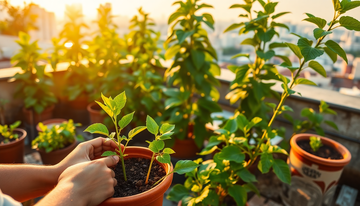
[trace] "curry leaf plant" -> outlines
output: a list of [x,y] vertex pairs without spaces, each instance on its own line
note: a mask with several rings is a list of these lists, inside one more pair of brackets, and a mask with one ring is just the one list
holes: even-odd
[[310,143],[309,143],[311,147],[314,152],[317,152],[320,147],[323,146],[322,142],[320,137],[316,136],[311,136],[310,139]]
[[[257,116],[255,112],[251,114],[246,114],[247,109],[241,108],[219,129],[215,131],[218,135],[212,136],[207,146],[201,151],[200,155],[214,154],[213,159],[202,162],[201,159],[194,161],[199,167],[186,174],[187,178],[184,185],[175,185],[169,194],[168,198],[175,201],[182,201],[182,205],[223,205],[225,196],[231,196],[238,206],[245,205],[247,198],[247,192],[252,191],[259,194],[259,192],[253,183],[257,181],[255,176],[249,169],[254,165],[263,173],[268,173],[271,169],[283,183],[291,184],[291,175],[288,165],[282,160],[273,158],[274,153],[288,154],[285,150],[276,145],[272,145],[270,140],[279,132],[271,127],[277,116],[283,112],[291,110],[284,103],[286,98],[296,93],[295,86],[299,84],[315,84],[310,81],[299,78],[301,72],[306,68],[311,68],[321,75],[325,75],[324,68],[314,59],[326,53],[335,62],[338,55],[347,62],[346,56],[342,48],[334,41],[325,39],[336,27],[344,27],[351,30],[359,30],[358,21],[351,18],[343,16],[345,12],[359,6],[360,4],[355,4],[348,0],[339,1],[334,0],[334,17],[328,22],[309,13],[305,20],[315,24],[318,28],[314,29],[314,39],[309,39],[299,36],[297,44],[286,42],[279,42],[266,45],[276,33],[275,29],[271,28],[273,20],[287,13],[285,12],[274,14],[277,2],[258,0],[245,0],[245,4],[236,4],[230,7],[244,9],[246,13],[239,16],[249,18],[249,21],[232,27],[240,28],[240,34],[251,30],[255,36],[244,42],[254,45],[256,57],[254,62],[247,65],[233,68],[237,75],[232,90],[239,85],[254,84],[254,78],[249,80],[249,76],[268,75],[268,79],[281,81],[283,90],[278,104],[269,105],[273,112],[270,118],[263,119],[263,115]],[[299,66],[293,66],[289,58],[278,57],[284,60],[281,66],[288,68],[292,74],[290,80],[278,73],[275,65],[266,62],[276,55],[275,47],[289,48],[299,60]],[[253,12],[252,8],[254,3],[259,3],[262,10]],[[248,102],[259,107],[260,103],[254,100]],[[250,144],[250,138],[255,139],[255,144]],[[256,85],[250,89],[258,91]],[[255,132],[258,128],[262,128],[259,133]],[[272,67],[268,70],[259,68]],[[270,87],[264,85],[263,90]],[[321,109],[328,109],[324,105]],[[250,94],[247,89],[244,93]],[[319,29],[323,30],[320,35]],[[254,14],[258,15],[252,18]]]
[[160,32],[156,32],[153,28],[155,25],[154,20],[141,8],[138,9],[138,14],[131,19],[129,28],[130,30],[129,34],[125,35],[126,43],[126,47],[130,61],[128,65],[132,74],[129,79],[131,83],[124,89],[132,91],[128,93],[128,98],[132,100],[133,103],[128,107],[130,111],[140,107],[145,108],[135,116],[133,121],[144,123],[146,118],[145,114],[152,116],[159,122],[161,116],[164,110],[164,104],[161,102],[163,97],[162,89],[164,88],[163,83],[163,79],[160,74],[164,69],[160,62],[161,58],[160,55],[161,50],[158,46],[160,36]]
[[[125,151],[128,144],[132,139],[135,135],[146,129],[146,126],[139,126],[133,129],[128,133],[128,137],[124,136],[125,135],[121,136],[121,131],[130,123],[133,118],[134,112],[128,114],[124,116],[120,119],[118,119],[118,116],[121,112],[125,105],[126,101],[126,96],[125,92],[120,93],[122,94],[117,95],[114,99],[111,97],[106,97],[101,93],[101,97],[104,103],[97,101],[96,102],[110,117],[115,127],[116,132],[109,133],[107,127],[101,123],[96,123],[91,125],[83,131],[87,132],[104,135],[108,137],[112,141],[116,143],[118,147],[115,152],[109,151],[103,152],[102,156],[118,155],[121,159],[122,167],[124,175],[124,180],[127,181],[126,173],[125,169],[124,160],[125,155],[126,157]],[[123,148],[121,144],[122,140],[126,142]]]
[[19,83],[16,88],[15,95],[16,98],[20,98],[24,101],[24,105],[26,109],[30,109],[34,111],[39,114],[45,110],[48,107],[56,103],[57,100],[51,89],[53,85],[52,76],[50,73],[45,71],[46,65],[40,65],[38,61],[47,59],[45,55],[38,52],[42,49],[38,45],[37,41],[30,42],[30,35],[29,35],[20,31],[19,36],[19,40],[16,41],[21,48],[20,51],[11,58],[11,62],[15,63],[15,67],[20,67],[22,71],[21,73],[15,73],[14,80]]
[[200,3],[200,0],[188,0],[184,1],[177,1],[173,4],[180,7],[169,17],[168,24],[171,25],[170,34],[165,43],[166,49],[165,58],[174,60],[171,66],[166,70],[165,75],[168,84],[178,88],[165,89],[164,92],[169,98],[165,100],[165,111],[164,116],[168,118],[169,122],[178,125],[174,131],[178,139],[186,139],[189,124],[194,124],[194,131],[193,132],[197,146],[201,147],[207,132],[205,127],[205,123],[212,122],[211,113],[222,111],[217,102],[219,98],[219,93],[215,87],[220,82],[214,77],[220,75],[220,68],[217,63],[217,55],[209,40],[207,32],[202,25],[214,30],[214,20],[211,14],[207,13],[199,13],[204,8],[212,8],[212,6],[204,3]]
[[18,139],[19,135],[15,133],[14,134],[14,129],[16,129],[21,123],[21,121],[17,121],[12,124],[8,126],[9,125],[1,125],[0,123],[0,134],[2,138],[2,141],[0,143],[9,143],[10,141]]

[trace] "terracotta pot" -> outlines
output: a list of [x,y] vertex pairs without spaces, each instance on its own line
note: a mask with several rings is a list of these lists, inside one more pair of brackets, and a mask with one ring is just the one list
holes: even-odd
[[21,133],[20,137],[15,141],[9,142],[11,143],[1,144],[0,147],[0,163],[24,163],[24,140],[27,135],[27,133],[26,131],[22,129],[17,128],[13,130],[18,133]]
[[[56,125],[60,125],[64,122],[68,122],[67,121],[66,119],[62,119],[58,118],[60,119],[51,119],[43,121],[42,123],[48,127],[49,128],[50,128]],[[38,125],[37,124],[36,128],[38,132],[42,132],[42,131]]]
[[187,138],[183,140],[177,139],[175,139],[175,143],[173,147],[171,148],[176,152],[173,154],[170,155],[172,156],[179,159],[193,159],[201,150],[202,149],[198,148],[194,140],[193,131],[194,124],[190,124],[188,127],[188,131]]
[[56,106],[52,105],[48,107],[42,112],[43,113],[37,114],[35,111],[26,109],[27,108],[23,108],[23,112],[25,120],[26,123],[30,125],[36,125],[40,122],[42,122],[45,120],[51,119],[53,116],[53,111],[55,107]]
[[42,161],[44,165],[54,165],[58,163],[63,159],[76,147],[77,143],[75,140],[72,144],[62,149],[57,150],[47,153],[43,150],[37,149],[37,150],[40,154]]
[[87,95],[82,95],[78,96],[75,100],[71,101],[69,101],[69,106],[74,109],[80,110],[84,109],[84,111],[89,103],[89,100],[87,99],[89,99]]
[[104,120],[106,116],[107,115],[101,112],[102,111],[100,107],[97,103],[93,102],[87,105],[87,111],[89,112],[90,116],[90,122],[91,124],[96,123],[104,123]]
[[[173,174],[168,175],[163,181],[153,188],[145,192],[136,195],[125,197],[113,198],[109,198],[99,205],[104,206],[120,206],[118,205],[125,206],[162,206],[164,194],[171,184],[173,176]],[[153,153],[147,148],[143,147],[127,147],[125,153],[129,155],[125,158],[144,158],[151,159]],[[173,166],[171,165],[159,163],[165,170],[167,175],[173,170]]]
[[[293,137],[290,142],[291,146],[290,156],[289,154],[288,162],[291,172],[292,177],[291,186],[284,184],[282,198],[286,205],[293,205],[300,200],[302,205],[314,206],[321,205],[329,205],[332,201],[338,181],[345,165],[349,163],[351,159],[351,154],[343,145],[333,140],[318,135],[310,134],[298,134]],[[343,157],[343,159],[335,160],[322,158],[311,154],[302,149],[298,146],[297,142],[303,140],[308,140],[312,136],[316,136],[320,137],[323,145],[327,145],[338,151]]]

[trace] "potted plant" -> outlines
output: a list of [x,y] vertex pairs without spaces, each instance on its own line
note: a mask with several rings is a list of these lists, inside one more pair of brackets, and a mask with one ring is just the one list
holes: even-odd
[[[173,169],[170,159],[170,155],[175,151],[169,148],[165,148],[164,140],[169,139],[175,126],[170,124],[166,123],[159,127],[153,118],[147,115],[146,126],[139,126],[131,130],[127,136],[120,134],[130,123],[134,115],[134,112],[125,115],[121,118],[118,117],[126,102],[126,98],[125,91],[114,98],[101,95],[104,103],[97,102],[110,117],[114,125],[116,132],[110,133],[106,126],[100,123],[96,123],[89,126],[85,131],[87,132],[104,135],[108,137],[110,141],[114,141],[119,147],[114,151],[105,151],[102,156],[119,155],[120,161],[114,169],[116,178],[118,183],[115,187],[115,192],[114,197],[105,201],[100,205],[147,205],[162,206],[163,196],[166,190],[170,187],[174,171],[175,172],[183,174],[192,170],[198,165],[190,161],[179,161]],[[134,136],[146,129],[155,136],[155,140],[149,142],[149,148],[139,147],[127,147],[128,143],[132,140]],[[120,144],[125,141],[124,145]]]
[[132,104],[127,107],[128,111],[133,111],[139,108],[145,108],[135,115],[133,120],[135,124],[144,124],[146,119],[146,114],[154,117],[158,123],[161,119],[164,109],[164,105],[162,102],[163,95],[162,90],[164,88],[163,83],[163,78],[161,73],[165,71],[160,62],[161,56],[157,55],[162,51],[158,46],[160,36],[160,32],[155,32],[152,27],[155,25],[153,19],[150,18],[148,13],[145,13],[142,8],[138,8],[138,15],[135,15],[130,21],[130,27],[129,25],[130,32],[125,36],[128,55],[130,61],[128,65],[131,72],[130,80],[131,84],[124,88],[127,93],[127,98],[131,100]]
[[24,159],[24,140],[27,134],[25,130],[18,128],[17,128],[21,123],[20,121],[16,121],[16,122],[10,125],[11,126],[5,125],[0,125],[0,163],[23,163]]
[[32,142],[32,148],[37,150],[40,154],[43,164],[55,165],[68,155],[76,146],[77,141],[83,141],[83,137],[80,135],[76,136],[75,131],[75,127],[81,124],[74,124],[73,120],[72,119],[64,122],[59,125],[55,125],[51,127],[46,126],[41,121],[38,125],[40,129],[39,136],[35,138]]
[[[175,86],[178,88],[168,88],[163,91],[168,97],[165,102],[165,107],[164,118],[168,120],[171,124],[176,124],[175,135],[177,141],[182,140],[186,141],[186,148],[176,148],[177,142],[173,148],[176,152],[178,158],[185,158],[194,157],[203,145],[204,139],[210,136],[205,125],[212,122],[211,113],[222,111],[217,102],[219,98],[219,93],[215,87],[220,82],[214,77],[220,75],[220,68],[217,64],[217,55],[208,38],[206,30],[201,26],[204,24],[213,29],[214,20],[211,14],[207,13],[198,14],[200,9],[213,7],[207,4],[200,4],[198,0],[188,0],[184,1],[178,1],[173,4],[179,4],[179,8],[169,17],[168,24],[173,24],[170,28],[170,35],[164,44],[168,47],[165,54],[167,60],[174,58],[172,65],[165,71],[165,77],[169,86]],[[191,152],[191,147],[196,150]]]
[[[42,122],[41,123],[49,129],[50,129],[55,126],[58,125],[60,125],[68,120],[64,119],[56,118],[57,119],[52,119],[46,120]],[[39,132],[43,132],[42,128],[41,130],[39,123],[36,127],[37,131]]]
[[39,53],[40,49],[36,41],[34,42],[30,42],[30,37],[27,33],[19,32],[19,41],[16,41],[21,47],[20,51],[10,59],[15,64],[15,67],[21,67],[22,73],[15,74],[14,79],[18,84],[15,93],[15,97],[20,98],[24,100],[24,106],[23,110],[25,122],[31,125],[35,125],[41,121],[52,118],[52,114],[54,107],[54,105],[57,101],[55,96],[50,89],[54,85],[50,74],[45,71],[45,65],[40,65],[39,61],[47,58],[44,55]]
[[[352,4],[347,1],[343,2],[334,1],[334,17],[329,23],[328,30],[323,30],[327,21],[308,13],[305,20],[316,24],[319,28],[314,29],[314,35],[316,43],[306,38],[300,36],[297,45],[290,43],[273,43],[266,47],[266,43],[270,41],[276,33],[274,27],[283,25],[274,21],[277,18],[289,12],[274,14],[277,2],[265,1],[260,0],[256,1],[245,0],[245,4],[235,4],[230,8],[242,8],[248,13],[239,15],[248,19],[249,21],[231,25],[229,28],[240,28],[240,34],[252,31],[253,37],[242,42],[254,46],[256,56],[255,60],[244,66],[233,67],[232,69],[236,74],[236,78],[231,88],[238,91],[232,91],[231,95],[233,99],[247,95],[253,99],[247,91],[260,89],[258,84],[263,82],[257,80],[255,81],[248,79],[257,75],[282,82],[283,92],[280,96],[278,104],[266,104],[272,111],[271,118],[257,116],[250,118],[262,104],[255,100],[243,105],[235,115],[227,121],[223,127],[215,131],[218,135],[212,136],[207,145],[200,154],[205,155],[217,151],[212,160],[202,161],[201,159],[193,161],[201,166],[186,174],[187,179],[184,185],[175,185],[169,194],[168,198],[175,201],[182,201],[182,205],[221,205],[229,203],[239,205],[245,205],[247,200],[247,192],[252,191],[260,195],[253,183],[257,181],[256,177],[249,169],[255,164],[261,173],[268,173],[271,169],[282,182],[289,184],[292,179],[289,167],[283,160],[274,158],[272,154],[279,153],[287,154],[286,150],[272,144],[270,140],[278,134],[277,130],[272,128],[272,124],[278,115],[290,110],[284,103],[288,96],[296,94],[294,87],[299,84],[306,84],[315,85],[310,80],[299,78],[300,72],[309,67],[322,75],[326,75],[324,68],[313,59],[327,53],[335,62],[338,55],[347,61],[345,52],[338,44],[331,40],[324,41],[325,37],[336,27],[342,26],[348,29],[359,29],[360,22],[350,17],[343,16],[339,18],[346,11],[360,6],[356,4]],[[299,58],[300,67],[293,67],[288,57],[282,58],[285,62],[280,65],[289,69],[292,75],[290,80],[279,73],[274,65],[267,62],[277,54],[274,49],[280,47],[287,47]],[[262,10],[256,12],[257,16],[253,18],[252,6],[258,2]],[[343,165],[348,160],[349,154],[342,151],[344,158]],[[255,95],[259,95],[260,101],[264,101],[263,93],[251,92]],[[270,85],[263,85],[263,90],[268,91]],[[341,172],[340,165],[336,165],[337,171]],[[324,144],[331,145],[327,140],[323,139]],[[250,144],[251,139],[255,140],[255,144]],[[242,87],[247,82],[251,87],[246,86]],[[244,93],[241,88],[248,88]],[[244,56],[243,53],[237,56]],[[321,201],[324,196],[320,196]],[[297,142],[296,138],[292,141]]]

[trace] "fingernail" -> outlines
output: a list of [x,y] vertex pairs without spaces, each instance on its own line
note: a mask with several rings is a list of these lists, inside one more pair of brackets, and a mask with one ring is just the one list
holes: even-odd
[[119,157],[115,155],[112,156],[112,158],[116,161],[114,162],[118,162],[119,161]]

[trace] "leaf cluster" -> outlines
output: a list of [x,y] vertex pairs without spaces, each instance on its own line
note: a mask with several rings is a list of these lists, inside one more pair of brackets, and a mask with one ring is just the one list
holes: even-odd
[[75,129],[77,126],[81,126],[82,125],[78,123],[74,123],[72,119],[69,120],[58,125],[55,125],[50,128],[46,125],[45,125],[41,122],[37,125],[40,127],[41,131],[38,136],[32,142],[32,148],[34,149],[38,149],[43,150],[48,153],[57,150],[64,148],[68,146],[78,139],[78,141],[82,141],[84,140],[82,136],[77,134],[77,137],[75,133]]
[[310,143],[309,143],[311,147],[314,152],[318,151],[318,149],[322,146],[323,146],[322,142],[320,137],[315,136],[311,136],[310,139]]
[[19,135],[13,132],[15,128],[17,128],[21,123],[21,121],[17,121],[12,124],[8,126],[9,125],[0,125],[0,134],[3,139],[0,143],[4,143],[4,144],[8,143],[13,140],[15,140],[19,138]]

